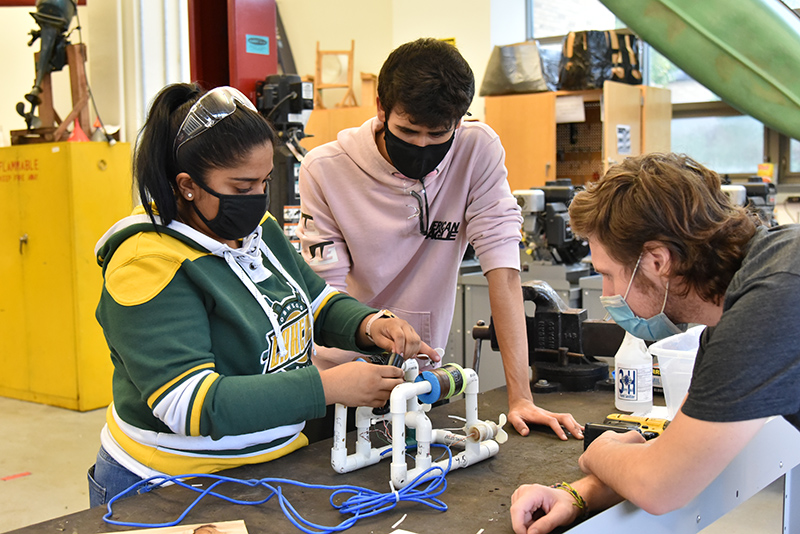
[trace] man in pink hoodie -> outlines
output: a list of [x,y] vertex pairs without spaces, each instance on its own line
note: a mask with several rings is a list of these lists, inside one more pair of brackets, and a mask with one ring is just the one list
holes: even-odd
[[[455,47],[435,39],[421,39],[400,46],[390,54],[379,73],[377,115],[361,126],[341,131],[336,140],[312,150],[302,162],[299,178],[302,217],[298,229],[303,255],[312,268],[334,287],[371,306],[388,310],[409,322],[429,346],[445,347],[453,317],[458,270],[468,244],[472,244],[488,282],[491,309],[504,367],[509,399],[509,420],[520,434],[528,435],[528,422],[550,426],[561,439],[568,439],[564,429],[582,439],[582,429],[570,414],[551,413],[534,405],[530,388],[525,316],[519,272],[520,211],[508,185],[503,148],[497,135],[486,124],[462,121],[475,93],[473,71]],[[320,348],[314,363],[324,367],[352,360],[356,354]]]

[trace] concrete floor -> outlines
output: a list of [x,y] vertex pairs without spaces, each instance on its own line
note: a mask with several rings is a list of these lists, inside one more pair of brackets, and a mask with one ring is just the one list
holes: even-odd
[[[82,510],[88,508],[88,494],[85,471],[93,464],[99,445],[99,433],[104,423],[105,409],[83,413],[0,397],[0,427],[6,435],[0,443],[0,532],[5,532]],[[781,534],[783,490],[782,478],[709,527],[703,530],[702,534]]]
[[0,444],[0,533],[86,509],[89,504],[86,471],[93,463],[99,447],[99,435],[105,419],[105,409],[82,413],[64,409],[0,397],[0,428],[5,434]]

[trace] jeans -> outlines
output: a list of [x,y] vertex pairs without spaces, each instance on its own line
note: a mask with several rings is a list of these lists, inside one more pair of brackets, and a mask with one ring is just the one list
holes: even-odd
[[[116,495],[123,492],[135,483],[140,482],[142,478],[125,468],[110,456],[101,445],[96,460],[96,464],[88,469],[88,479],[90,503],[90,507],[105,505]],[[147,486],[143,486],[134,493],[130,493],[128,496],[145,492]]]

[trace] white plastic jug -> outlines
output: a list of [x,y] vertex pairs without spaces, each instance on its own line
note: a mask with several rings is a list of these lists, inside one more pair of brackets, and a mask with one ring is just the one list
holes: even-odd
[[644,341],[627,332],[615,356],[614,362],[615,370],[615,406],[617,410],[624,412],[631,412],[637,415],[644,415],[652,409],[653,399],[652,378],[653,374],[652,357],[648,352]]
[[699,325],[691,328],[685,332],[668,337],[653,344],[649,347],[649,351],[657,358],[658,362],[668,415],[668,419],[672,420],[677,413],[690,386],[696,354],[699,347],[699,338],[706,326]]

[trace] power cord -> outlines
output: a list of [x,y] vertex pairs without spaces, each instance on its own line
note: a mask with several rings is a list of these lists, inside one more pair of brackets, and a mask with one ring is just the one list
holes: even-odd
[[[170,527],[178,525],[203,498],[210,495],[232,504],[247,505],[259,505],[268,502],[272,497],[276,497],[284,514],[295,527],[307,534],[327,534],[343,531],[353,526],[359,519],[376,515],[393,509],[401,501],[420,503],[439,511],[447,511],[447,505],[437,497],[446,490],[447,484],[445,477],[452,465],[452,453],[449,447],[438,444],[430,445],[446,449],[448,457],[447,469],[435,465],[420,474],[404,488],[396,491],[390,482],[392,492],[382,493],[366,488],[349,485],[330,485],[310,484],[283,478],[241,479],[212,474],[191,474],[172,476],[155,476],[138,482],[114,497],[107,504],[108,513],[103,516],[104,521],[113,525],[145,528]],[[200,494],[174,521],[163,523],[143,523],[112,520],[112,506],[119,499],[142,488],[145,493],[164,485],[173,483]],[[353,514],[349,518],[334,526],[319,525],[304,519],[282,492],[280,484],[312,489],[334,490],[329,499],[332,506],[342,514]],[[261,486],[269,490],[269,496],[259,500],[240,500],[219,493],[214,490],[223,483],[233,483],[251,487]],[[187,479],[199,480],[207,479],[215,481],[204,489],[185,483]],[[335,504],[334,499],[345,494],[353,494],[341,504]],[[440,472],[431,479],[428,475],[436,471]],[[421,490],[417,488],[427,483]]]
[[[100,129],[110,147],[116,144],[116,140],[109,134],[101,117],[87,76],[84,70],[84,80],[86,84],[88,94],[97,119],[100,125]],[[82,35],[82,27],[79,16],[77,0],[71,0],[75,7],[76,27],[68,33],[68,37],[73,32],[77,30],[79,40],[79,44],[83,44]]]

